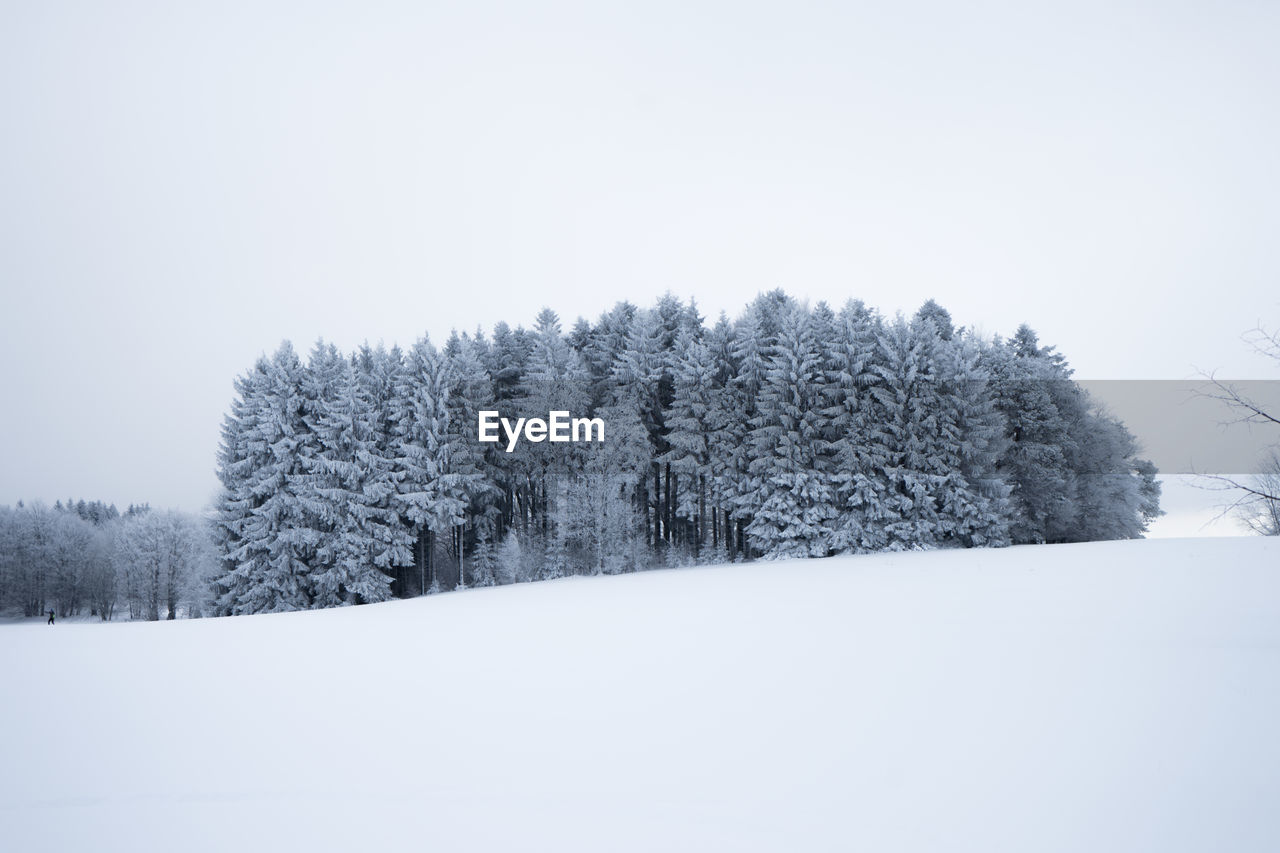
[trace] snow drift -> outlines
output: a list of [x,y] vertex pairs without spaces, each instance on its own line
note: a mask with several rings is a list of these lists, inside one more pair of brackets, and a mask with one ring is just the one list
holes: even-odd
[[1280,541],[1260,539],[1146,541],[890,555],[688,569],[490,589],[343,610],[170,623],[25,625],[0,630],[1,815],[6,849],[376,850],[684,850],[1263,851],[1280,845]]

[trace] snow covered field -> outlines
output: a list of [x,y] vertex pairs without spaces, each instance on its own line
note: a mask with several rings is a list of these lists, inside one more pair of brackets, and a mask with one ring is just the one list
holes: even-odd
[[1273,851],[1280,848],[1280,541],[1253,538],[1149,541],[880,556],[669,571],[479,590],[346,610],[155,624],[29,624],[0,628],[0,846],[8,850],[342,850],[647,851],[672,850]]

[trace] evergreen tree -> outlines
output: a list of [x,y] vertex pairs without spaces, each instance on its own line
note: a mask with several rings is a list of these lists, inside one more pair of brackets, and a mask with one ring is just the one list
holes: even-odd
[[746,530],[755,548],[767,558],[823,556],[831,551],[836,513],[832,463],[823,403],[826,391],[822,357],[812,317],[802,308],[793,306],[784,319],[759,396],[758,410],[749,439],[754,454],[749,464],[749,474],[760,501]]
[[998,461],[1001,479],[1010,487],[1009,530],[1013,543],[1044,542],[1063,537],[1073,524],[1077,509],[1074,499],[1075,477],[1068,461],[1079,449],[1070,424],[1056,402],[1069,379],[1061,366],[1041,353],[1034,334],[1025,324],[1008,344],[998,341],[984,351],[983,363],[989,374],[994,405],[1004,418],[1006,446]]
[[411,539],[391,501],[397,490],[398,472],[394,470],[395,460],[386,456],[373,380],[392,357],[384,351],[362,353],[360,369],[333,351],[313,362],[327,391],[318,399],[313,431],[318,448],[309,470],[309,498],[315,510],[318,540],[313,568],[315,607],[382,601],[390,597],[391,570],[411,561]]
[[456,436],[450,429],[449,391],[453,378],[447,362],[424,337],[410,350],[404,385],[396,398],[400,407],[396,420],[396,448],[397,492],[393,500],[400,515],[414,525],[420,575],[420,592],[436,580],[433,561],[435,545],[450,541],[455,527],[463,523],[470,493],[479,474],[454,470],[461,451]]
[[873,481],[860,500],[873,506],[871,522],[876,525],[884,547],[897,550],[936,545],[941,533],[938,509],[939,482],[935,469],[938,429],[937,414],[941,407],[934,357],[934,345],[928,325],[907,322],[900,317],[884,327],[878,339],[878,349],[872,368],[879,378],[871,388],[873,426],[871,432],[877,460],[869,475]]
[[677,340],[673,364],[673,398],[664,415],[668,448],[660,460],[670,466],[677,483],[679,499],[675,510],[676,516],[692,528],[692,541],[696,552],[706,538],[707,516],[707,488],[712,475],[708,442],[712,431],[711,417],[716,395],[715,382],[716,367],[707,346],[683,333]]
[[[492,468],[494,457],[502,451],[498,446],[479,443],[477,434],[479,411],[494,409],[495,404],[493,384],[484,363],[485,343],[479,333],[474,339],[465,334],[451,338],[450,372],[453,379],[449,396],[449,433],[457,449],[454,464],[454,472],[464,476],[468,502],[466,511],[467,523],[475,532],[478,544],[481,534],[491,544],[502,514],[497,502],[501,492],[484,474]],[[465,548],[465,530],[460,545]]]
[[943,409],[939,413],[943,461],[941,502],[944,522],[941,531],[944,542],[965,547],[1009,545],[1008,522],[1008,487],[999,476],[998,461],[1004,446],[1004,419],[994,404],[987,375],[980,363],[980,347],[967,335],[961,334],[948,340],[939,336],[946,344],[940,348]]
[[851,301],[840,312],[833,330],[833,345],[829,348],[826,364],[826,412],[834,462],[833,485],[839,518],[832,535],[832,545],[837,551],[876,551],[887,543],[883,529],[888,518],[882,513],[883,490],[879,490],[876,475],[887,463],[882,447],[872,440],[873,403],[870,388],[878,380],[872,365],[880,321],[861,302]]
[[303,446],[309,439],[302,415],[301,362],[286,341],[271,359],[261,359],[253,372],[236,384],[239,397],[225,426],[218,471],[223,484],[218,523],[225,557],[224,570],[217,580],[219,612],[232,614],[270,612],[308,608],[312,602],[312,587],[308,560],[317,541],[296,493],[302,468]]
[[[587,375],[578,355],[563,337],[557,315],[545,308],[537,317],[533,349],[529,358],[521,400],[521,415],[546,419],[551,411],[582,412],[588,408]],[[541,533],[547,556],[538,573],[539,579],[559,577],[571,572],[567,538],[569,534],[568,479],[572,451],[546,441],[538,442],[525,441],[517,451],[524,462],[529,484],[527,499],[532,505],[540,508],[543,522]]]

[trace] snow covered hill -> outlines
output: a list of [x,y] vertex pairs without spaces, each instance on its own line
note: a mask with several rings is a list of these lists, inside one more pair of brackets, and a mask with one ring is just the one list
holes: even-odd
[[170,623],[48,626],[38,623],[0,629],[0,845],[9,850],[106,850],[883,851],[1275,851],[1280,837],[1280,540],[1207,538],[880,556],[691,569],[496,588],[345,610]]

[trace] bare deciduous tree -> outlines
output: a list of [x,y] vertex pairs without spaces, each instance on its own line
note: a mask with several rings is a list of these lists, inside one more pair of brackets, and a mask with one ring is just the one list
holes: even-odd
[[[1262,465],[1259,473],[1251,476],[1239,476],[1228,474],[1203,474],[1204,488],[1225,493],[1231,499],[1224,505],[1223,513],[1235,516],[1254,532],[1264,535],[1280,535],[1280,412],[1273,412],[1240,390],[1238,386],[1207,374],[1206,378],[1213,388],[1203,395],[1225,405],[1235,415],[1223,425],[1258,425],[1277,428],[1278,442]],[[1271,332],[1258,325],[1242,337],[1256,353],[1280,363],[1280,332]]]

